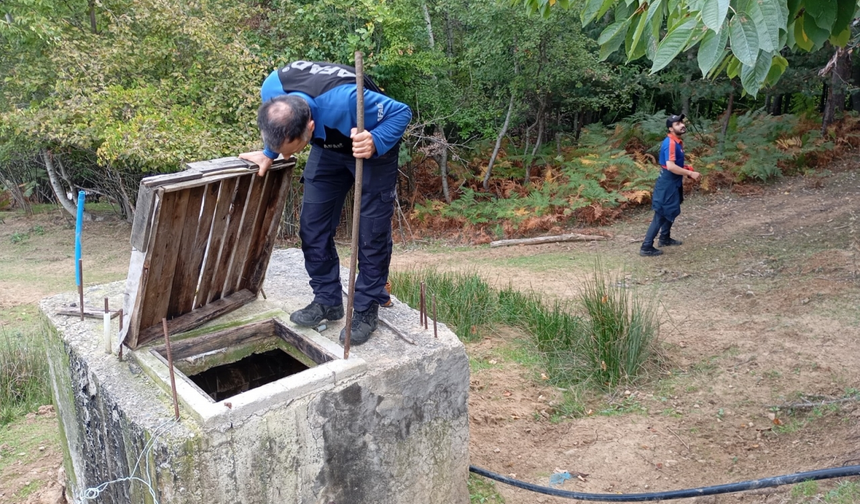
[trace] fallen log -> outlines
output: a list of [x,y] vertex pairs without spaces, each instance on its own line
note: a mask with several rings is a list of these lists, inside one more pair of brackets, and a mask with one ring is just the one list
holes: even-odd
[[491,248],[516,245],[529,245],[549,243],[580,241],[597,241],[606,240],[607,236],[597,235],[587,235],[574,233],[568,234],[520,239],[498,240],[490,243]]

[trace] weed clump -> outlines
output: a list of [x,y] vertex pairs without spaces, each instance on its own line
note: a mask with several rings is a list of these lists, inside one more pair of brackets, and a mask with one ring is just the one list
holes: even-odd
[[41,405],[51,403],[47,364],[44,345],[39,337],[18,332],[12,334],[0,329],[0,425],[5,425],[26,412],[33,411]]
[[533,350],[539,355],[547,380],[560,387],[587,384],[610,388],[640,379],[654,358],[659,326],[655,300],[646,298],[626,288],[598,265],[591,280],[587,282],[577,304],[557,300],[547,304],[538,293],[518,291],[512,285],[502,289],[493,289],[475,273],[442,273],[432,270],[391,273],[393,292],[398,298],[414,307],[419,303],[420,283],[425,283],[430,311],[430,300],[435,293],[438,320],[445,323],[465,342],[475,341],[485,332],[501,325],[517,328],[529,334]]

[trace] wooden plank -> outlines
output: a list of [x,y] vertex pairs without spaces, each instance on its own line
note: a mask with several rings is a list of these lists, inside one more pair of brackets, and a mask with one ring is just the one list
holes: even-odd
[[217,264],[218,266],[214,273],[210,289],[206,298],[208,302],[222,297],[223,289],[238,241],[239,231],[245,212],[252,180],[257,175],[249,174],[239,178],[230,209],[227,227],[224,234],[224,238]]
[[[243,175],[247,173],[256,173],[258,169],[255,164],[249,169],[242,168],[235,168],[218,171],[214,171],[203,176],[189,180],[180,180],[175,183],[166,184],[162,186],[166,191],[175,191],[206,184],[214,181],[221,180]],[[275,172],[287,169],[292,169],[295,165],[295,161],[292,157],[289,161],[284,161],[280,160],[272,165],[268,172]]]
[[207,246],[221,183],[213,183],[206,186],[202,206],[197,223],[196,233],[193,244],[187,249],[183,248],[182,253],[189,254],[185,269],[176,271],[182,276],[180,289],[175,308],[171,305],[170,312],[173,317],[190,312],[193,307],[194,299],[200,280],[200,274]]
[[132,246],[139,251],[145,252],[149,237],[152,220],[154,193],[155,191],[141,183],[137,198],[130,241]]
[[147,284],[144,297],[140,322],[140,327],[144,328],[161,323],[162,318],[166,317],[175,268],[183,226],[179,225],[185,218],[185,213],[189,196],[189,191],[177,193],[165,193],[162,198],[160,219],[158,227],[154,229],[151,244],[153,251],[150,262]]
[[226,228],[229,220],[229,211],[238,180],[234,177],[222,181],[217,201],[210,234],[207,246],[205,261],[201,270],[200,280],[193,308],[198,308],[206,303],[209,299],[209,292],[212,285],[213,277],[218,266],[218,261]]
[[335,359],[335,357],[331,355],[321,347],[316,345],[312,340],[302,337],[295,333],[286,326],[277,321],[274,321],[274,332],[285,341],[295,347],[301,352],[317,364],[322,364]]
[[266,210],[259,228],[262,234],[258,237],[250,250],[246,269],[243,275],[243,286],[256,293],[261,288],[275,242],[276,234],[284,208],[291,181],[292,170],[270,173],[273,178],[269,191],[261,204]]
[[241,288],[238,283],[244,271],[249,249],[257,237],[261,216],[266,210],[261,208],[263,199],[267,186],[267,182],[273,179],[269,177],[260,177],[253,175],[247,203],[241,227],[237,235],[241,238],[237,243],[222,291],[223,295],[228,295]]
[[193,180],[202,178],[202,174],[198,172],[188,171],[183,171],[179,172],[147,177],[141,180],[141,184],[147,186],[145,187],[154,188],[159,187],[169,183],[175,183]]
[[[190,338],[174,341],[171,336],[171,350],[175,361],[181,359],[210,352],[240,344],[274,337],[274,321],[270,319],[238,327],[230,328]],[[152,349],[166,356],[166,346],[162,344]]]
[[[245,289],[232,295],[212,302],[203,307],[168,321],[168,331],[172,334],[188,331],[256,299],[256,294]],[[164,336],[161,323],[141,330],[137,338],[138,346]]]
[[[129,316],[128,327],[123,343],[134,350],[138,345],[138,339],[141,327],[140,322],[142,317],[143,311],[144,296],[148,282],[149,274],[149,269],[153,252],[152,242],[154,241],[154,235],[150,234],[145,245],[146,252],[142,253],[143,257],[140,269],[140,277],[137,281],[136,291]],[[161,205],[163,197],[163,191],[157,188],[155,196],[152,221],[150,225],[153,229],[158,228],[161,218]],[[137,272],[130,271],[130,275]]]
[[[195,251],[194,246],[201,222],[201,209],[207,187],[194,187],[186,192],[189,194],[187,201],[184,220],[178,223],[182,227],[180,243],[178,248],[166,318],[171,319],[182,314],[181,303],[191,297],[197,286],[199,273],[199,263],[195,264]],[[205,232],[208,234],[208,227]]]
[[243,168],[256,167],[256,165],[246,160],[235,157],[226,157],[189,163],[186,164],[187,169],[204,174],[215,171],[237,168]]

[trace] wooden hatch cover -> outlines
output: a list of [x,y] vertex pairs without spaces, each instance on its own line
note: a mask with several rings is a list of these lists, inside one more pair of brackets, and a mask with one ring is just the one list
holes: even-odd
[[255,164],[233,157],[187,164],[186,171],[144,178],[140,185],[131,237],[132,251],[123,309],[130,314],[129,322],[121,334],[122,342],[132,349],[163,336],[162,319],[166,317],[171,334],[189,330],[255,299],[261,288],[288,193],[295,158],[276,160],[263,178],[258,176]]

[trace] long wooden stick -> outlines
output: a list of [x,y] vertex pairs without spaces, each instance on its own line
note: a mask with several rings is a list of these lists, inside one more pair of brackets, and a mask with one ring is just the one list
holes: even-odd
[[[355,288],[356,269],[359,241],[359,229],[362,193],[363,167],[363,159],[356,158],[355,165],[354,199],[353,212],[352,236],[349,279],[346,314],[346,319],[344,349],[344,359],[348,359],[349,355]],[[356,130],[359,134],[364,131],[364,105],[363,56],[360,51],[355,51],[357,124]]]
[[501,240],[490,242],[490,248],[518,245],[529,245],[549,243],[567,242],[576,241],[600,241],[607,240],[606,236],[596,235],[588,235],[574,233],[551,236],[546,236],[533,238],[515,239]]

